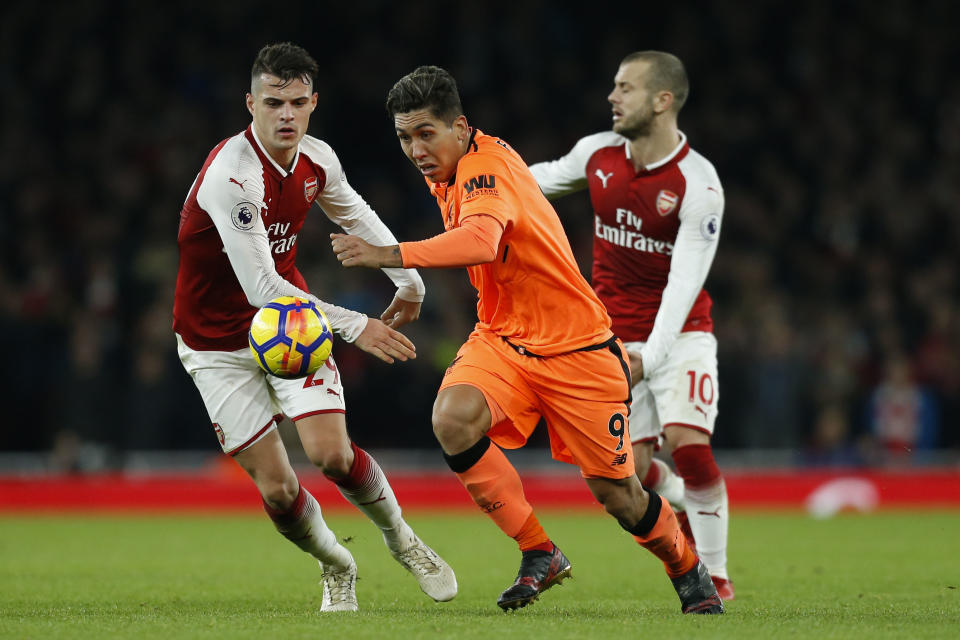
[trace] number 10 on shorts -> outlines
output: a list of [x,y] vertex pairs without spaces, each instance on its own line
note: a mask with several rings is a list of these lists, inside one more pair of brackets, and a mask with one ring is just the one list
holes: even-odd
[[692,403],[701,403],[707,405],[712,405],[714,398],[714,386],[713,381],[709,373],[698,374],[696,371],[690,370],[686,372],[689,379],[689,393],[688,400]]

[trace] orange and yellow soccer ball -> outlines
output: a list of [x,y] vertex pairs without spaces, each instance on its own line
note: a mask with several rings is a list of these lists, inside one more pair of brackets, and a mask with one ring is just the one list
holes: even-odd
[[333,334],[326,316],[313,301],[298,297],[284,296],[268,302],[253,317],[249,333],[249,347],[260,367],[269,374],[284,378],[298,378],[310,375],[322,366],[330,355],[333,344]]

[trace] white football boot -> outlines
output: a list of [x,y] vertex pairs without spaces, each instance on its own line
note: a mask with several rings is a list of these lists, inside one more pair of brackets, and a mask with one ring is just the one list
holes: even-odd
[[351,559],[351,563],[343,568],[324,568],[322,579],[323,590],[321,612],[358,611],[358,606],[356,595],[357,566]]
[[452,569],[440,556],[424,543],[419,538],[405,522],[401,522],[400,536],[384,534],[384,539],[394,558],[415,577],[422,591],[437,602],[443,602],[451,600],[457,595],[458,589],[456,578]]

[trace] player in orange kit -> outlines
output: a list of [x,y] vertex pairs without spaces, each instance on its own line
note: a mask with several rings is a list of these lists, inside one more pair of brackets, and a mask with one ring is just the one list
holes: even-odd
[[422,66],[395,83],[386,102],[403,150],[424,177],[439,204],[446,232],[427,240],[376,247],[355,236],[331,234],[334,252],[345,267],[466,267],[478,295],[478,324],[445,374],[433,410],[433,427],[448,463],[479,507],[520,547],[522,558],[516,581],[499,596],[498,605],[508,611],[536,601],[540,593],[570,575],[571,564],[545,532],[523,494],[521,479],[500,448],[521,448],[543,417],[548,427],[553,458],[578,465],[593,495],[637,541],[663,561],[686,613],[723,613],[723,606],[708,573],[684,539],[670,505],[653,492],[645,491],[635,474],[628,430],[631,376],[622,345],[610,329],[610,318],[577,266],[559,219],[519,155],[504,141],[468,126],[453,78],[443,68]]

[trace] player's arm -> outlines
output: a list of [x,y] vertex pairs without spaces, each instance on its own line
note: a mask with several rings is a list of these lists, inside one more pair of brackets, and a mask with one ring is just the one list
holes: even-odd
[[[319,141],[311,140],[319,149],[317,154],[328,177],[328,182],[317,201],[327,217],[349,234],[360,238],[374,246],[393,246],[397,244],[397,239],[372,208],[349,184],[338,158],[330,147]],[[399,268],[383,268],[384,272],[397,287],[396,297],[381,318],[391,326],[397,327],[417,319],[425,292],[425,286],[420,276],[415,270]]]
[[331,234],[333,249],[339,261],[346,267],[361,266],[372,267],[393,266],[439,268],[450,267],[465,267],[488,263],[496,259],[503,228],[497,219],[489,215],[474,214],[465,218],[460,226],[423,241],[401,243],[390,247],[375,247],[356,237],[339,234]]
[[250,304],[255,307],[260,307],[276,297],[285,296],[297,296],[314,300],[328,317],[332,329],[348,342],[354,342],[366,328],[369,319],[363,314],[322,301],[283,278],[276,271],[261,213],[264,207],[262,194],[253,192],[251,185],[255,180],[244,181],[248,192],[230,183],[228,177],[209,172],[197,194],[198,203],[208,214],[216,227],[233,270]]
[[662,364],[669,350],[679,335],[694,303],[705,282],[717,249],[724,203],[719,184],[689,184],[679,216],[680,224],[672,255],[668,279],[650,336],[639,352],[639,363],[631,358],[631,365],[636,364],[634,378],[646,378]]
[[326,314],[332,329],[348,342],[388,363],[393,363],[395,359],[406,360],[416,357],[415,347],[409,339],[380,320],[372,319],[361,313],[328,303],[297,287],[276,273],[266,233],[258,214],[252,227],[245,231],[221,224],[223,216],[211,215],[211,218],[222,218],[217,227],[233,269],[250,304],[259,307],[278,296],[297,296],[313,300]]
[[580,139],[567,154],[556,160],[537,163],[529,167],[545,196],[551,200],[586,189],[588,185],[586,169],[590,157],[600,148],[623,143],[624,138],[612,132],[602,132]]

